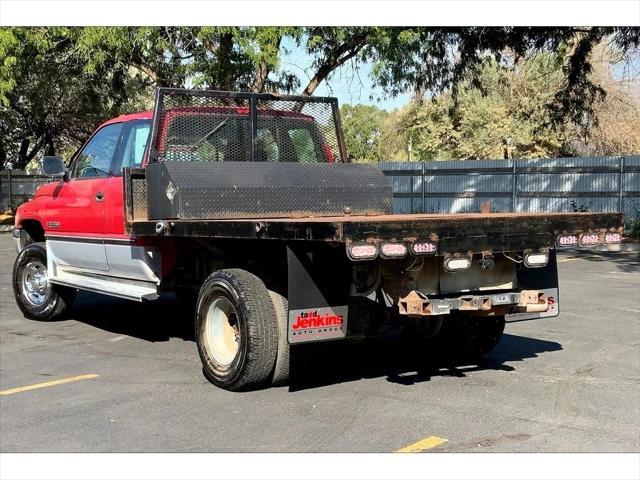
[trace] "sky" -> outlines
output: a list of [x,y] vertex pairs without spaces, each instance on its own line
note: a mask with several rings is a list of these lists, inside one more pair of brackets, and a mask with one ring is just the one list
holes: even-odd
[[[401,107],[409,102],[411,94],[404,94],[393,98],[385,96],[381,89],[374,87],[370,77],[372,65],[368,63],[361,65],[357,72],[349,62],[338,68],[328,80],[324,80],[315,92],[314,96],[334,96],[338,98],[339,104],[361,104],[374,105],[389,111]],[[288,39],[283,42],[283,50],[287,53],[283,56],[281,66],[283,70],[291,71],[300,79],[301,91],[314,73],[315,69],[311,68],[313,59],[301,49]]]

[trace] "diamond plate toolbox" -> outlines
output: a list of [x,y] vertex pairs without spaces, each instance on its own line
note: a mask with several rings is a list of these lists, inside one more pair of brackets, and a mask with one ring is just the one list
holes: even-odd
[[381,171],[374,165],[336,163],[332,164],[321,163],[267,162],[179,162],[167,161],[149,164],[146,170],[149,219],[157,220],[162,219],[196,220],[213,219],[270,218],[290,218],[343,215],[347,213],[355,215],[375,215],[392,213],[392,191],[390,183]]

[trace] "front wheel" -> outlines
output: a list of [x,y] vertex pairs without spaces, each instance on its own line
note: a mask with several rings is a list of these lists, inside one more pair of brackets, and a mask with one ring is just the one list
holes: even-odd
[[55,320],[61,317],[73,304],[77,290],[66,287],[51,284],[48,277],[46,249],[42,243],[32,243],[24,248],[19,254],[14,264],[12,281],[14,294],[17,303],[24,316],[30,319],[45,321]]
[[271,297],[264,283],[256,276],[246,271],[238,269],[228,269],[215,272],[206,279],[200,290],[196,308],[196,341],[205,376],[214,384],[227,390],[235,391],[262,387],[269,381],[274,370],[278,348],[278,325],[276,313]]

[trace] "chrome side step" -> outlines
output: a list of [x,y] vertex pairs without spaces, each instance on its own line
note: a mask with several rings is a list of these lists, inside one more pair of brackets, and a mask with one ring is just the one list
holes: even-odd
[[88,275],[67,271],[58,268],[54,276],[50,275],[48,280],[52,283],[74,288],[140,302],[157,299],[159,297],[156,285],[152,283],[129,280],[117,279],[104,276],[92,275]]

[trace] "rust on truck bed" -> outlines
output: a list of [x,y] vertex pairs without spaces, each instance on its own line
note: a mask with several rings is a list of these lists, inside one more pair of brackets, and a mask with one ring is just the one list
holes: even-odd
[[[237,239],[296,240],[331,242],[375,242],[392,240],[409,242],[423,239],[432,239],[438,242],[438,254],[453,252],[513,251],[534,248],[554,247],[556,236],[562,233],[620,231],[622,223],[622,213],[463,213],[459,214],[404,214],[294,218],[252,218],[233,220],[165,220],[161,235],[179,237],[199,237]],[[156,236],[157,221],[132,221],[128,226],[131,234],[139,236]]]

